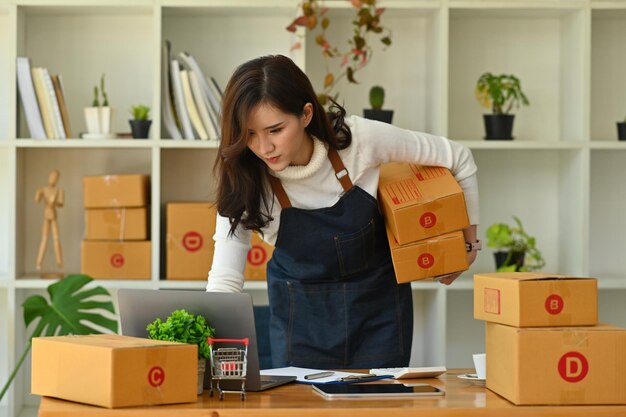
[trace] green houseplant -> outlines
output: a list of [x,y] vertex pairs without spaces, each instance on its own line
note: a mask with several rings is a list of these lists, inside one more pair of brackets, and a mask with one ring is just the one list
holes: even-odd
[[[372,61],[373,51],[368,39],[372,34],[378,37],[381,43],[386,47],[391,45],[391,31],[381,24],[381,17],[386,9],[377,7],[377,0],[348,0],[354,10],[354,17],[351,22],[353,27],[353,34],[342,47],[328,36],[328,29],[331,23],[328,11],[321,0],[303,0],[298,6],[298,15],[286,29],[294,34],[299,26],[315,33],[315,43],[320,47],[326,70],[322,89],[318,93],[318,99],[322,105],[330,105],[329,99],[337,100],[339,94],[333,91],[344,77],[349,83],[359,84],[354,75]],[[292,46],[293,50],[301,47],[301,43],[297,42]],[[338,63],[340,69],[333,69]]]
[[210,349],[207,340],[208,337],[213,337],[215,333],[215,329],[211,327],[203,316],[190,314],[185,309],[179,309],[174,311],[168,316],[164,322],[160,318],[156,318],[153,322],[147,325],[146,330],[148,331],[150,339],[169,341],[194,344],[198,345],[198,395],[202,394],[204,376],[206,365],[206,359],[210,359]]
[[508,271],[532,271],[541,269],[545,264],[542,254],[536,246],[536,238],[528,234],[524,228],[521,221],[518,217],[513,216],[515,223],[514,227],[504,223],[496,223],[491,225],[486,231],[487,239],[487,246],[495,248],[497,250],[494,254],[496,261],[496,267],[499,272]]
[[102,310],[115,315],[115,310],[109,292],[101,286],[85,289],[86,285],[93,281],[88,275],[70,275],[48,286],[47,291],[50,298],[50,304],[43,296],[35,295],[28,297],[22,305],[25,325],[28,326],[32,323],[37,323],[22,354],[8,380],[0,392],[1,401],[17,374],[32,346],[32,338],[43,336],[84,335],[101,333],[97,327],[107,329],[114,333],[118,332],[118,323],[116,319],[102,314]]
[[130,112],[133,118],[129,120],[129,125],[130,123],[133,138],[139,139],[143,139],[148,138],[148,133],[152,122],[149,118],[150,107],[141,104],[131,106]]
[[383,87],[379,86],[374,86],[370,88],[369,96],[369,100],[371,109],[364,109],[363,113],[365,118],[381,121],[387,123],[391,123],[393,116],[393,110],[383,110],[382,108],[384,104],[385,95],[385,91]]
[[513,107],[519,108],[522,105],[529,105],[529,102],[521,87],[521,82],[516,76],[508,74],[495,75],[489,72],[481,74],[477,82],[475,90],[476,97],[478,101],[482,106],[491,110],[493,114],[487,114],[483,115],[486,134],[485,139],[513,139],[512,132],[514,119],[514,115],[510,113]]
[[[108,95],[105,88],[105,74],[103,73],[100,79],[100,90],[97,85],[94,88],[94,95],[91,107],[84,108],[84,114],[88,133],[82,136],[85,138],[94,139],[105,139],[113,137],[111,133],[111,125],[113,109],[109,106]],[[100,93],[102,97],[102,103],[100,102],[99,95]]]

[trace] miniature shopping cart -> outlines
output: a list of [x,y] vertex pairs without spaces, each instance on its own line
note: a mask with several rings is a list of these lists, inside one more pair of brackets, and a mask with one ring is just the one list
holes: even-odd
[[[249,340],[248,338],[238,339],[221,339],[207,338],[210,352],[210,361],[212,374],[210,390],[210,396],[213,396],[213,382],[217,380],[217,389],[219,393],[219,399],[223,401],[225,393],[240,393],[241,401],[245,400],[245,387],[247,368],[247,355]],[[241,380],[241,391],[223,390],[220,386],[221,380]],[[231,347],[214,349],[213,343],[241,343],[244,347],[243,349]]]

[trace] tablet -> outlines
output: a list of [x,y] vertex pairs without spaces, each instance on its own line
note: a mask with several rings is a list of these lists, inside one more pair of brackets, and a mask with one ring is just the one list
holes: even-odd
[[335,384],[313,385],[313,390],[317,393],[328,398],[389,398],[408,397],[433,396],[444,395],[444,392],[438,388],[427,384],[423,384],[408,386],[401,384],[390,384]]

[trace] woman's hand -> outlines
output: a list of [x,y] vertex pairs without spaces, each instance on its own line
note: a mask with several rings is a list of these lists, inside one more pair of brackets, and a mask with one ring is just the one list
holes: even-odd
[[[464,236],[466,242],[477,242],[477,225],[472,225],[467,228],[463,230]],[[438,277],[438,281],[443,284],[449,285],[461,275],[463,271],[451,274]],[[468,266],[469,268],[475,260],[477,256],[477,250],[472,250],[466,253]]]

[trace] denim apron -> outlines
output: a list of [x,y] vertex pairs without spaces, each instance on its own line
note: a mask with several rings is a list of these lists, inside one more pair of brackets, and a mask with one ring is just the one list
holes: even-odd
[[394,273],[383,220],[376,199],[358,186],[354,186],[336,150],[330,149],[328,156],[345,193],[332,207],[309,210],[293,208],[279,179],[270,175],[270,184],[282,207],[275,251],[267,267],[267,275],[270,310],[270,336],[273,367],[295,366],[314,368],[366,368],[407,366],[410,358],[413,320],[411,284],[397,284]]

